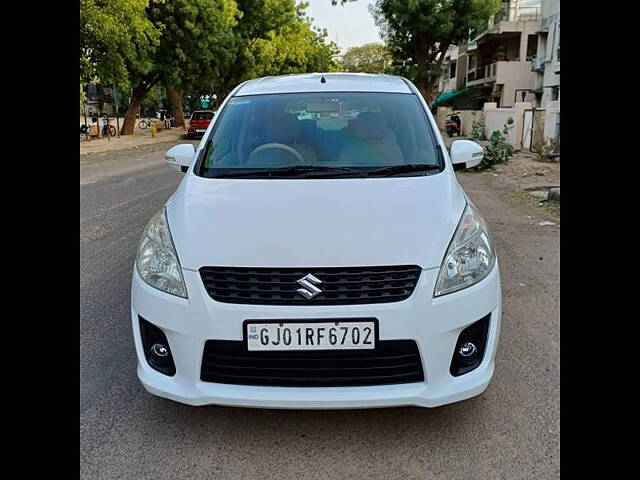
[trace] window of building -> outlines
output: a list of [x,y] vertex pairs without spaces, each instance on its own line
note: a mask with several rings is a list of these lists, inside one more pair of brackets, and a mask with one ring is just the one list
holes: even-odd
[[469,55],[468,58],[468,70],[472,70],[475,69],[476,65],[476,56],[474,55]]
[[527,42],[527,47],[526,60],[529,61],[534,57],[536,56],[537,50],[537,44],[538,36],[534,34],[532,35],[528,35]]
[[557,101],[559,96],[559,87],[557,86],[553,87],[552,86],[551,99],[553,101]]
[[457,61],[452,61],[450,65],[449,73],[450,71],[449,77],[451,78],[455,78],[456,75]]

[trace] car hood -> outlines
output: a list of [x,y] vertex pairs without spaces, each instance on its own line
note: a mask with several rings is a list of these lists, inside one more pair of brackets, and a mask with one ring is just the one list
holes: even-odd
[[185,178],[167,204],[168,221],[182,268],[196,270],[204,266],[284,267],[369,266],[417,264],[423,268],[439,268],[466,204],[464,193],[454,177],[446,172],[430,176],[352,179],[205,179],[192,174]]

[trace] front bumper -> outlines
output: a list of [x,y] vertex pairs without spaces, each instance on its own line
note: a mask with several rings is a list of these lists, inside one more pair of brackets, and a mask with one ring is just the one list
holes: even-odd
[[[237,305],[216,302],[209,297],[197,271],[183,270],[189,300],[163,293],[147,285],[134,270],[132,286],[132,319],[135,345],[138,358],[138,375],[145,388],[153,394],[191,405],[213,404],[245,407],[319,409],[407,406],[434,407],[470,398],[483,392],[492,378],[501,320],[501,293],[498,263],[488,277],[472,287],[435,299],[432,295],[439,268],[423,270],[412,296],[401,302],[366,305],[304,306]],[[425,377],[425,382],[392,385],[351,387],[281,387],[233,385],[204,382],[199,379],[204,345],[208,339],[243,340],[242,324],[245,319],[324,319],[378,317],[380,340],[415,340],[420,351]],[[454,349],[460,331],[491,313],[486,350],[481,364],[474,370],[458,377],[451,376],[449,370]],[[169,377],[149,367],[143,352],[138,317],[139,315],[163,330],[167,337],[176,366],[176,375]]]

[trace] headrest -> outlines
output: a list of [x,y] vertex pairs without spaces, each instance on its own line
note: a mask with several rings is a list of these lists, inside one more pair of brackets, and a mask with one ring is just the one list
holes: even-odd
[[297,118],[296,115],[287,113],[281,113],[270,118],[267,128],[269,139],[272,142],[276,142],[285,143],[297,140],[300,132],[300,123]]
[[363,112],[354,120],[354,129],[356,136],[362,139],[380,139],[384,137],[386,130],[386,123],[381,113],[377,112]]
[[303,120],[298,120],[298,122],[300,129],[300,133],[303,135],[308,135],[316,132],[317,126],[317,121],[312,119],[305,119]]

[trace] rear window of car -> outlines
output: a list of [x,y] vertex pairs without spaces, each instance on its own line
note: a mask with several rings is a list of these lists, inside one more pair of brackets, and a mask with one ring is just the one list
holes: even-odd
[[191,119],[194,120],[211,120],[213,117],[213,113],[211,112],[194,112]]
[[196,172],[203,177],[229,176],[230,171],[270,169],[297,166],[325,168],[332,167],[367,172],[382,167],[414,164],[435,166],[441,162],[435,147],[435,138],[418,97],[413,94],[339,92],[260,95],[233,98],[227,103],[207,141],[203,157]]

